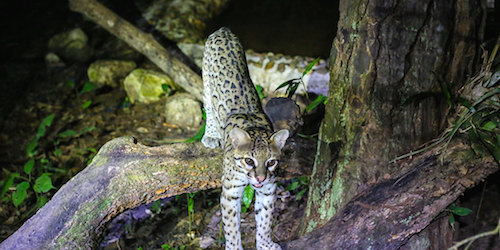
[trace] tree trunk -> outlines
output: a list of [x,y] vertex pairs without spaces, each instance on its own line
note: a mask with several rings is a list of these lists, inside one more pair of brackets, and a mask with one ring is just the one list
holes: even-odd
[[326,113],[321,128],[308,203],[300,233],[306,233],[324,224],[357,194],[372,184],[400,175],[405,168],[398,164],[387,164],[390,160],[438,136],[445,126],[448,109],[446,98],[429,94],[441,92],[439,83],[452,83],[454,91],[461,87],[466,77],[473,73],[474,62],[478,62],[478,46],[481,41],[485,13],[481,0],[435,1],[419,1],[413,0],[391,1],[375,0],[340,1],[340,16],[337,33],[331,52],[331,81]]

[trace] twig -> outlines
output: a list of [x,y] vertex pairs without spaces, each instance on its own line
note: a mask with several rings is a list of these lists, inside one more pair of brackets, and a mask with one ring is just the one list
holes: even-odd
[[[486,237],[492,235],[499,234],[500,237],[500,217],[498,223],[494,230],[478,234],[465,239],[457,243],[448,249],[449,250],[458,250],[458,247],[470,242],[471,243],[477,239],[484,237]],[[471,245],[469,244],[466,249]]]

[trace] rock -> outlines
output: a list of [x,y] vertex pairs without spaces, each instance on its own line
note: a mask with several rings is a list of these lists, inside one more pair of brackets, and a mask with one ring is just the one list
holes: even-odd
[[273,125],[275,131],[282,129],[286,129],[290,132],[290,136],[296,133],[303,123],[301,116],[300,109],[298,105],[290,98],[285,98],[279,97],[270,99],[264,106],[264,111],[271,121]]
[[50,52],[46,54],[45,59],[46,66],[49,68],[57,68],[64,67],[66,66],[64,62],[62,61],[58,55],[52,52]]
[[166,102],[165,111],[165,117],[167,123],[173,124],[191,131],[198,129],[201,123],[202,119],[202,113],[200,103],[192,96],[186,93],[178,93],[168,98]]
[[67,59],[79,62],[84,62],[91,58],[92,53],[92,49],[87,45],[88,39],[87,35],[79,28],[77,28],[72,30],[62,33],[57,34],[50,39],[48,45],[49,50]]
[[115,88],[120,86],[120,84],[124,77],[133,70],[136,66],[135,62],[131,61],[111,60],[97,60],[90,65],[87,71],[88,76],[90,81],[94,83],[99,86],[107,85]]
[[[144,103],[149,103],[159,101],[162,95],[168,95],[173,90],[179,89],[178,88],[171,79],[166,74],[160,73],[156,71],[143,69],[135,69],[125,78],[124,83],[124,87],[131,102],[133,103],[136,101]],[[162,85],[166,84],[170,87],[166,92],[164,91]]]

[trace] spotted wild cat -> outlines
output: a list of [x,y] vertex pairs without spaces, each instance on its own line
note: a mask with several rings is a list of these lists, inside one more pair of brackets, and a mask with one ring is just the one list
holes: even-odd
[[240,221],[241,199],[244,188],[249,184],[255,189],[256,198],[255,205],[255,217],[257,230],[256,237],[257,249],[281,249],[279,245],[273,242],[271,238],[271,225],[275,199],[275,171],[277,167],[282,149],[289,135],[288,130],[283,129],[274,133],[272,126],[264,112],[254,86],[250,78],[243,48],[237,37],[228,28],[222,28],[210,35],[206,43],[203,61],[204,105],[207,117],[206,130],[202,141],[205,146],[212,148],[220,146],[224,149],[223,165],[222,190],[220,202],[221,206],[226,242],[226,249],[242,249],[240,230]]

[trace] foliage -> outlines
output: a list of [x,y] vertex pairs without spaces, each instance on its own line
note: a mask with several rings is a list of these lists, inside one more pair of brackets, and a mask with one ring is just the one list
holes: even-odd
[[83,85],[81,92],[80,90],[80,94],[83,94],[94,90],[98,87],[95,84],[89,81],[88,81],[84,83],[84,87]]
[[[303,81],[303,77],[308,73],[319,60],[320,59],[319,57],[307,65],[306,69],[303,72],[301,77],[292,79],[285,82],[281,84],[277,87],[275,91],[282,88],[287,87],[286,91],[288,98],[292,97],[295,93],[299,85],[299,84],[303,84],[305,90],[305,85]],[[308,95],[305,91],[306,97],[308,100]]]
[[[67,174],[66,170],[55,167],[53,167],[47,155],[51,153],[46,150],[53,150],[52,153],[55,157],[62,155],[62,151],[58,146],[61,139],[70,137],[75,138],[96,128],[92,126],[84,128],[78,132],[70,129],[60,133],[52,139],[47,138],[47,133],[48,129],[53,123],[55,118],[55,114],[50,114],[41,121],[35,134],[26,147],[27,160],[21,172],[10,172],[4,169],[5,176],[0,185],[0,201],[5,202],[11,200],[13,205],[17,207],[23,203],[29,196],[34,194],[36,198],[35,204],[23,214],[23,217],[27,217],[45,204],[48,200],[46,193],[55,188],[53,185],[53,173],[59,173]],[[42,139],[44,140],[44,145],[39,145]],[[9,196],[7,194],[12,187],[12,192]],[[95,153],[96,149],[88,149]]]
[[84,102],[81,107],[83,108],[81,109],[87,109],[92,104],[92,100],[88,100]]
[[205,109],[202,109],[202,118],[204,121],[203,125],[201,127],[198,131],[197,134],[190,138],[184,141],[184,142],[189,143],[195,142],[197,141],[201,141],[205,132],[206,122],[206,116]]
[[241,213],[245,213],[247,211],[251,204],[253,200],[254,194],[254,189],[249,185],[247,185],[244,190],[243,192],[242,201],[243,206],[241,209]]
[[315,108],[322,103],[325,104],[327,103],[327,97],[320,94],[321,95],[317,96],[315,100],[314,100],[308,105],[307,106],[305,110],[306,113],[309,112]]
[[[194,213],[194,195],[195,197],[196,193],[187,193],[187,198],[188,216],[189,230],[188,235],[190,235],[195,236],[193,235],[192,234],[192,225]],[[192,236],[191,238],[193,238]]]
[[260,85],[255,85],[256,90],[260,100],[264,99],[266,97],[263,92],[264,88]]
[[449,222],[453,229],[454,227],[455,219],[454,214],[460,216],[465,216],[471,213],[472,211],[473,210],[463,207],[456,206],[453,202],[452,204],[445,210],[449,212]]
[[296,201],[301,199],[302,197],[307,191],[309,187],[310,182],[308,177],[300,177],[293,179],[292,183],[291,183],[285,187],[285,190],[289,191],[296,195],[295,198]]
[[164,244],[160,246],[162,247],[161,248],[164,250],[182,250],[186,249],[186,246],[184,245],[177,247],[170,246],[169,244]]

